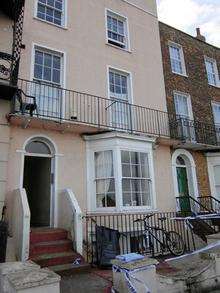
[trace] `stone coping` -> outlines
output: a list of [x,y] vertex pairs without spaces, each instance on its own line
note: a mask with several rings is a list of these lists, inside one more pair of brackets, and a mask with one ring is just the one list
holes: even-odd
[[128,262],[124,262],[120,260],[116,259],[112,260],[112,264],[117,266],[123,269],[130,270],[130,271],[133,270],[143,268],[143,269],[148,266],[155,265],[155,267],[158,263],[159,262],[155,259],[147,257],[144,257],[143,259],[135,261]]
[[51,284],[60,282],[61,278],[61,277],[52,271],[48,269],[38,269],[34,268],[36,269],[29,269],[29,271],[25,270],[21,271],[18,271],[7,276],[7,278],[9,282],[13,287],[13,288],[17,290],[26,289],[33,287],[38,287]]
[[40,269],[40,266],[31,261],[26,261],[28,262],[8,262],[0,264],[0,275],[6,275],[18,272],[19,271],[25,271],[29,270]]

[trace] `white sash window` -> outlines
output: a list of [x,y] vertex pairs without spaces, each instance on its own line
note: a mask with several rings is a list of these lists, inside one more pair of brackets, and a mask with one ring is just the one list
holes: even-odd
[[188,94],[186,94],[178,92],[174,92],[174,99],[175,107],[177,118],[179,122],[179,127],[178,132],[179,130],[179,135],[184,137],[186,140],[195,141],[195,131],[193,119],[192,109],[190,97]]
[[130,98],[130,75],[123,72],[112,69],[110,69],[109,72],[109,87],[110,99],[112,100],[110,108],[111,123],[113,127],[114,127],[122,129],[128,129],[130,125],[131,114],[131,110],[129,104],[128,105]]
[[60,54],[39,48],[35,48],[34,57],[34,69],[33,78],[35,83],[31,84],[31,90],[30,88],[31,95],[36,96],[37,110],[37,114],[50,118],[48,117],[60,118],[61,113],[62,109],[62,90],[60,89],[62,80],[62,57]]
[[212,59],[208,57],[205,57],[205,63],[207,75],[208,83],[211,85],[216,86],[220,86],[219,74],[218,71],[217,67],[216,60]]
[[172,72],[178,74],[182,75],[186,75],[186,71],[184,58],[182,46],[181,46],[178,44],[171,42],[169,42],[169,46],[170,58]]

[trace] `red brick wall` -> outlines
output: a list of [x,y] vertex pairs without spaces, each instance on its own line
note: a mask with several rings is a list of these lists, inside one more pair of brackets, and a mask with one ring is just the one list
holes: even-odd
[[[220,88],[215,87],[208,85],[204,57],[205,55],[216,60],[219,72],[220,74],[220,49],[198,40],[180,31],[162,23],[160,23],[160,33],[162,53],[163,61],[164,75],[166,91],[168,111],[170,112],[174,112],[173,93],[174,90],[181,91],[190,94],[194,118],[204,122],[213,123],[213,118],[211,104],[211,100],[220,102]],[[169,52],[168,41],[172,41],[181,45],[183,49],[186,67],[187,77],[182,76],[172,73],[171,69]]]
[[[212,112],[211,101],[216,101],[220,102],[220,88],[210,86],[208,83],[204,59],[205,55],[216,60],[219,72],[220,74],[220,49],[201,41],[165,24],[159,23],[163,64],[166,93],[168,111],[171,113],[175,113],[175,109],[173,95],[173,91],[181,91],[190,94],[194,119],[196,119],[206,123],[213,123],[213,116]],[[198,151],[191,151],[195,161],[196,167],[197,177],[199,192],[201,196],[211,195],[208,175],[207,162],[204,152]],[[168,41],[172,41],[182,46],[184,55],[187,77],[182,76],[172,73],[170,62],[170,57],[169,52]]]
[[192,151],[191,153],[193,156],[196,166],[197,179],[198,183],[199,195],[202,196],[207,196],[211,195],[209,180],[208,174],[207,161],[205,156],[203,152],[195,151],[194,152]]

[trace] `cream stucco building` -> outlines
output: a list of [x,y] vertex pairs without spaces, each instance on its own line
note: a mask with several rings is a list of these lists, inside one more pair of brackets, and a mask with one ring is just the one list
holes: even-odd
[[[155,0],[30,0],[18,9],[20,15],[14,16],[10,7],[4,7],[0,21],[0,49],[5,63],[1,70],[0,109],[0,210],[6,205],[6,217],[9,222],[11,235],[18,241],[17,256],[24,259],[29,255],[29,237],[30,227],[52,227],[65,228],[74,232],[79,252],[82,252],[82,237],[86,235],[81,216],[86,214],[109,215],[156,212],[176,212],[177,183],[173,178],[176,166],[176,162],[171,154],[170,146],[179,142],[170,138],[169,119],[167,112],[158,22]],[[10,68],[16,68],[15,60],[20,61],[18,80],[13,80],[11,76],[7,76]],[[192,194],[196,193],[195,167],[188,157],[192,174]],[[72,214],[80,216],[75,218],[72,229]],[[21,41],[22,16],[23,18],[23,36]],[[16,24],[13,37],[13,18]],[[13,59],[9,58],[13,46]]]

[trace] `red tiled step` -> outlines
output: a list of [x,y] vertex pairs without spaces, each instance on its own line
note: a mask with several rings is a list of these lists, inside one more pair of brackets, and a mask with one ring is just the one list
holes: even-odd
[[66,230],[57,228],[39,228],[41,229],[35,228],[37,229],[32,229],[30,235],[30,244],[32,244],[42,242],[47,242],[51,241],[62,240],[67,239],[67,234],[68,232]]
[[32,243],[30,246],[30,258],[31,258],[37,255],[41,254],[56,253],[60,252],[71,251],[72,249],[72,241],[68,239],[65,239],[63,240],[50,241],[44,242]]
[[31,260],[35,262],[42,267],[46,267],[60,265],[71,263],[73,264],[76,259],[80,259],[81,260],[81,264],[84,263],[84,260],[82,256],[72,251],[68,252],[52,253],[47,254],[43,254],[32,257]]

